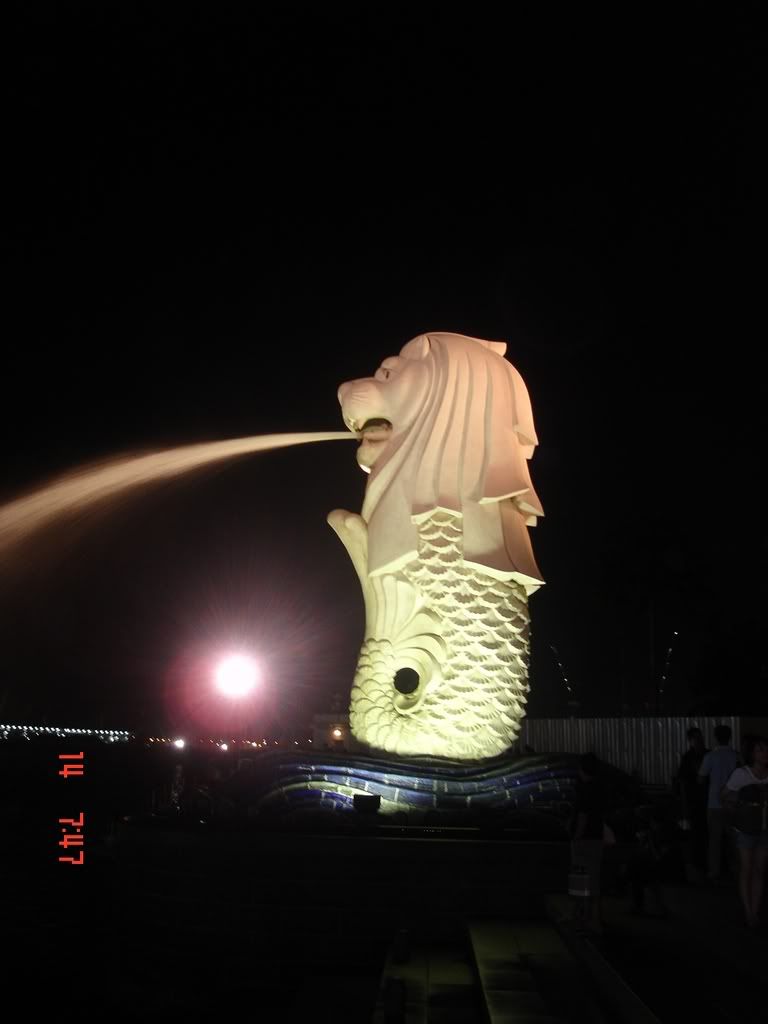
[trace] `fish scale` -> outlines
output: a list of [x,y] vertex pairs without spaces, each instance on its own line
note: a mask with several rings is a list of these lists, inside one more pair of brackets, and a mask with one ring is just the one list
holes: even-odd
[[[512,580],[501,581],[462,560],[462,515],[437,511],[420,524],[418,557],[391,578],[411,585],[419,595],[419,614],[428,613],[435,631],[414,632],[400,622],[397,636],[367,636],[361,650],[352,691],[350,717],[355,736],[374,747],[398,752],[464,758],[481,758],[503,753],[518,735],[528,693],[529,625],[528,604],[524,586]],[[412,667],[413,652],[433,651],[429,637],[442,636],[445,651],[414,707],[398,707],[401,697],[393,684],[399,668]]]

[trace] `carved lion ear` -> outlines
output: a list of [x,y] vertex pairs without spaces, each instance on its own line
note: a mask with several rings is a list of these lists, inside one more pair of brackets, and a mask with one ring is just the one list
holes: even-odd
[[425,334],[416,337],[410,340],[401,350],[400,355],[406,358],[413,359],[424,359],[429,354],[431,346],[429,337]]
[[499,355],[503,357],[507,350],[507,343],[503,342],[489,341],[488,346],[492,351]]

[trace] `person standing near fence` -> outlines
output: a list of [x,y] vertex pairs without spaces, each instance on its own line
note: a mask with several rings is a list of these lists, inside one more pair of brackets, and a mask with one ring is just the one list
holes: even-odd
[[721,875],[723,835],[727,824],[721,801],[721,793],[726,783],[738,765],[739,759],[736,752],[730,745],[732,730],[728,725],[717,725],[714,730],[717,747],[705,755],[699,770],[699,783],[708,786],[707,815],[708,841],[708,879],[715,882]]
[[681,825],[687,837],[685,846],[686,864],[689,880],[707,871],[707,793],[705,787],[699,784],[698,777],[704,757],[708,753],[702,732],[697,726],[691,726],[687,731],[688,748],[681,758],[676,779],[680,799]]
[[584,923],[588,930],[598,932],[602,930],[600,891],[600,885],[604,842],[606,799],[603,785],[599,777],[600,762],[594,753],[586,753],[579,758],[579,782],[576,787],[571,826],[571,860],[573,866],[581,866],[588,878],[589,893]]
[[751,737],[744,750],[746,766],[736,768],[728,780],[723,791],[723,802],[734,829],[740,861],[739,887],[748,927],[753,928],[759,927],[765,874],[768,861],[768,740],[764,737]]

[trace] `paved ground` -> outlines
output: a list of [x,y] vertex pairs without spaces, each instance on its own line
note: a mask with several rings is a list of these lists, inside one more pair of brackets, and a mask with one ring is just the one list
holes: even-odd
[[[763,1011],[768,1001],[768,933],[754,933],[744,927],[735,883],[714,886],[668,886],[664,888],[664,899],[671,914],[666,920],[650,915],[638,917],[629,912],[629,900],[610,897],[603,900],[604,935],[591,941],[598,952],[617,970],[662,1022],[702,1018],[710,1024],[737,1021],[742,1024],[745,1017]],[[562,897],[556,904],[562,912],[567,902]]]
[[396,937],[387,957],[372,1024],[489,1024],[525,1024],[530,1020],[540,1024],[609,1024],[609,1019],[602,1014],[579,962],[569,951],[553,925],[546,920],[487,918],[468,921],[462,918],[450,932],[435,927],[427,918],[406,934]]
[[[78,1008],[87,1004],[111,1019],[167,1020],[169,1014],[183,1014],[185,1021],[211,1020],[226,1012],[257,1008],[273,1020],[306,1024],[321,1020],[367,1024],[373,1016],[383,969],[394,938],[402,928],[439,937],[448,945],[432,960],[432,981],[450,987],[451,964],[466,954],[466,920],[472,912],[531,915],[537,906],[535,883],[548,888],[564,876],[566,853],[561,844],[526,844],[486,841],[415,840],[361,835],[322,836],[171,831],[161,822],[156,828],[124,829],[113,849],[95,852],[83,870],[51,863],[50,851],[40,843],[4,864],[4,930],[11,953],[5,965],[15,993],[34,995],[37,1009],[56,1013],[56,1019],[78,1019]],[[430,994],[433,1004],[454,1005],[450,988]],[[511,881],[500,890],[499,878]]]
[[[369,1024],[381,999],[382,974],[403,929],[412,936],[413,976],[422,978],[424,1020],[437,1024],[472,1024],[484,1014],[468,927],[474,922],[493,921],[518,931],[515,940],[499,939],[498,956],[486,950],[491,961],[516,961],[516,971],[529,973],[550,1014],[568,1020],[603,1020],[581,987],[585,971],[568,962],[544,914],[544,892],[557,893],[562,908],[568,859],[567,845],[486,841],[421,841],[363,836],[187,835],[160,831],[127,833],[82,871],[53,864],[34,847],[4,865],[3,933],[6,940],[5,983],[34,1010],[56,1012],[56,1020],[120,1019],[167,1020],[170,1014],[183,1014],[185,1021],[207,1020],[245,1008],[280,1022],[326,1020]],[[606,934],[593,945],[618,970],[662,1022],[702,1018],[709,1024],[742,1021],[765,1007],[768,942],[743,928],[734,886],[712,888],[678,887],[665,892],[673,916],[667,921],[629,916],[627,900],[605,899]],[[504,986],[496,976],[497,1006],[505,1003]],[[390,990],[391,1005],[397,1004],[398,991]]]

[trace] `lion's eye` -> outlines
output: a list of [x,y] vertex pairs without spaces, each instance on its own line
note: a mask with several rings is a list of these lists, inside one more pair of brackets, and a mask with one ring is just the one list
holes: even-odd
[[374,376],[376,380],[381,381],[385,381],[390,379],[391,373],[390,369],[384,368],[379,368],[376,372]]

